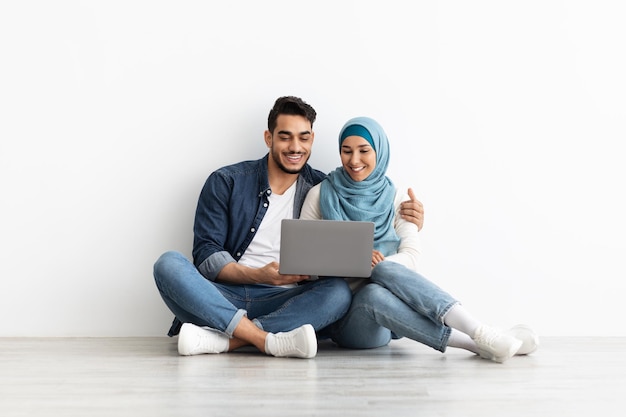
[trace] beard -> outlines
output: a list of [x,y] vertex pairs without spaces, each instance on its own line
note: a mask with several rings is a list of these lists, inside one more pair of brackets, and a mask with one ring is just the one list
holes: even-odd
[[[289,168],[284,165],[281,160],[281,156],[280,152],[276,151],[272,148],[270,154],[273,160],[279,169],[286,173],[291,174],[296,174],[300,173],[308,161],[310,155],[306,157],[303,161],[300,167],[296,168]],[[291,153],[294,154],[299,154],[297,153]]]

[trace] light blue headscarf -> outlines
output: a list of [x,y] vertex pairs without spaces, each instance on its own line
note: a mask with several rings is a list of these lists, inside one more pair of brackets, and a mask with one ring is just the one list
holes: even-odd
[[[371,144],[376,154],[376,167],[364,181],[353,181],[342,166],[331,172],[321,184],[320,197],[320,206],[322,217],[328,220],[370,221],[375,223],[374,248],[387,256],[396,253],[400,242],[393,226],[395,211],[394,205],[395,187],[391,181],[386,175],[390,151],[387,137],[383,129],[375,120],[365,117],[358,117],[349,120],[340,131],[339,138],[339,150],[346,137],[354,135],[361,136]],[[363,135],[357,133],[363,131]]]

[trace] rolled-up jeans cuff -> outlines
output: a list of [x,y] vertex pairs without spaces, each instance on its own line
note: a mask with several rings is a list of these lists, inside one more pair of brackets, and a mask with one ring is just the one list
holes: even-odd
[[444,325],[445,325],[445,317],[451,309],[457,305],[458,305],[462,304],[458,301],[452,301],[447,305],[445,309],[443,309],[442,313],[439,318],[440,323]]
[[238,309],[225,330],[225,332],[228,336],[229,338],[233,338],[233,333],[236,328],[239,324],[241,320],[247,313],[247,311],[242,309]]

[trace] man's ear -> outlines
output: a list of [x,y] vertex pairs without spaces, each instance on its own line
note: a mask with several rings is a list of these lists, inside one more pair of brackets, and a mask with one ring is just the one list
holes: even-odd
[[271,148],[272,140],[272,135],[270,131],[268,130],[267,129],[264,133],[264,140],[268,148]]

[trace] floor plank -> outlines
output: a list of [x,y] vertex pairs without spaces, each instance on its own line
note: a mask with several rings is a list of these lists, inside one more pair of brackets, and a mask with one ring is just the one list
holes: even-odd
[[321,343],[317,358],[309,360],[267,357],[251,349],[228,354],[181,357],[176,354],[176,338],[0,338],[0,415],[5,416],[252,416],[417,416],[587,416],[600,412],[605,416],[623,415],[626,408],[626,338],[543,338],[541,348],[532,355],[514,358],[503,365],[487,361],[466,352],[450,350],[443,354],[408,340],[398,340],[383,348],[361,351],[339,349],[329,343]]

